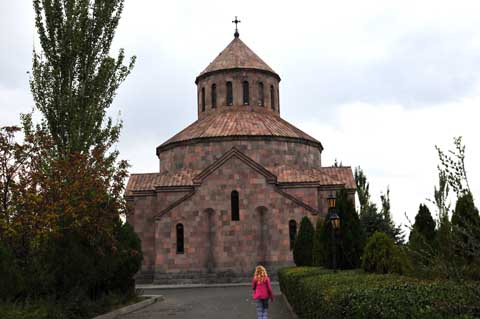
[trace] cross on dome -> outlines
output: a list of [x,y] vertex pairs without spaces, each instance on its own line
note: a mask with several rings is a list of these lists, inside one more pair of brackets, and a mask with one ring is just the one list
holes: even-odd
[[235,31],[234,35],[237,39],[239,36],[238,27],[238,23],[241,23],[240,19],[239,21],[236,15],[235,17],[235,20],[232,21],[232,23],[235,23]]

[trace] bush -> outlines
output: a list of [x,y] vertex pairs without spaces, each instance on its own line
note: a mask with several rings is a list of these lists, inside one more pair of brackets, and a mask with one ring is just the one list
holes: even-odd
[[14,259],[9,249],[0,241],[0,300],[7,300],[15,298],[22,290],[23,283],[23,279],[18,268]]
[[312,255],[312,265],[317,266],[322,266],[325,264],[327,255],[327,250],[326,252],[327,246],[326,235],[325,230],[322,219],[319,218],[316,225],[313,242]]
[[362,267],[366,272],[383,274],[390,273],[395,273],[404,274],[408,269],[408,256],[396,246],[393,240],[384,233],[376,232],[368,239],[362,259]]
[[421,319],[474,318],[480,316],[480,284],[472,282],[460,284],[447,281],[426,281],[390,274],[383,275],[367,274],[357,270],[342,271],[337,273],[320,268],[304,267],[283,268],[279,272],[280,288],[299,317],[303,319],[321,318],[326,319],[365,319],[369,318],[386,319],[403,319],[412,318]]
[[304,216],[301,221],[297,237],[294,244],[293,257],[294,261],[297,266],[312,266],[312,253],[313,245],[314,229],[312,224],[308,217]]

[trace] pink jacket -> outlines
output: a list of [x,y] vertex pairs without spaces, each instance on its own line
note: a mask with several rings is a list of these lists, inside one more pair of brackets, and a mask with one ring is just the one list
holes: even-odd
[[271,280],[267,277],[265,281],[261,283],[258,283],[255,279],[255,277],[252,281],[253,297],[253,299],[267,299],[271,298],[273,301],[274,297],[270,281]]

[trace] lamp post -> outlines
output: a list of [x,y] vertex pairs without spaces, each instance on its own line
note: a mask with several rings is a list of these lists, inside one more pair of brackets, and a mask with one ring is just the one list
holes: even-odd
[[331,231],[333,251],[333,269],[335,273],[336,271],[336,234],[340,228],[340,218],[336,212],[336,198],[332,195],[330,195],[327,199],[328,204],[329,216],[329,220],[331,227],[332,231]]

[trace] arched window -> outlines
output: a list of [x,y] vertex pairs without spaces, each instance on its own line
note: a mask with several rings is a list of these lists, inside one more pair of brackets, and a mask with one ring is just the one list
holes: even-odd
[[180,223],[176,225],[176,237],[177,239],[176,244],[176,248],[177,254],[183,254],[184,252],[184,231],[183,224]]
[[211,89],[211,100],[212,108],[216,108],[217,104],[217,97],[216,88],[216,84],[212,84]]
[[227,105],[231,106],[232,104],[233,106],[233,89],[232,82],[228,81],[227,84]]
[[295,220],[290,220],[289,223],[289,232],[290,246],[290,250],[293,250],[294,245],[296,237],[297,228],[297,224]]
[[205,110],[205,88],[202,88],[201,95],[201,102],[202,112],[206,111]]
[[249,85],[248,81],[243,81],[243,103],[244,105],[248,105],[249,103]]
[[274,86],[272,85],[270,86],[270,90],[271,106],[272,110],[275,110],[275,93]]
[[263,82],[258,82],[258,105],[263,107],[264,105],[264,87]]
[[235,221],[239,221],[239,193],[235,190],[231,192],[231,210],[232,220]]

